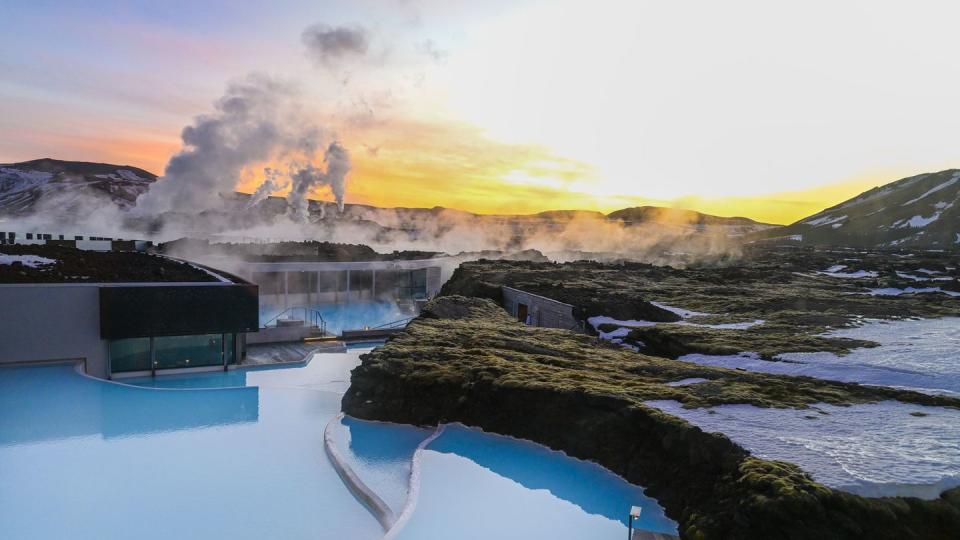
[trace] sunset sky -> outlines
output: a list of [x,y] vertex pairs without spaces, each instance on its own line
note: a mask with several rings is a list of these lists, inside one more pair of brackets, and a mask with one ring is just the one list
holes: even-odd
[[[794,2],[532,1],[273,1],[242,4],[234,1],[62,2],[6,0],[0,8],[0,163],[46,157],[136,165],[162,175],[167,160],[181,148],[180,130],[210,111],[229,83],[258,72],[296,87],[308,117],[328,140],[339,140],[352,156],[346,201],[384,206],[444,206],[485,213],[523,213],[565,208],[608,210],[645,204],[683,207],[720,215],[741,215],[768,222],[789,223],[874,186],[912,174],[960,166],[960,61],[955,28],[960,10],[955,2],[821,1]],[[305,31],[314,27],[362,37],[362,43],[337,42],[321,56]],[[237,188],[251,192],[262,179],[257,168],[237,180]]]

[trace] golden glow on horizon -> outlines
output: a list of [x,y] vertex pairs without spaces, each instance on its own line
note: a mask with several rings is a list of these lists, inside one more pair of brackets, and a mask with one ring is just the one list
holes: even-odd
[[[486,139],[480,130],[463,125],[447,125],[407,122],[399,130],[377,134],[376,140],[382,142],[374,154],[360,145],[351,145],[353,168],[348,178],[346,202],[384,207],[427,207],[440,206],[482,214],[525,214],[551,210],[590,210],[606,213],[628,207],[649,205],[688,209],[720,216],[741,216],[768,223],[789,224],[841,202],[871,188],[913,174],[905,170],[873,172],[839,182],[795,191],[736,197],[706,197],[694,195],[672,199],[658,199],[625,195],[602,194],[602,184],[593,178],[594,172],[586,165],[557,157],[541,147],[504,144]],[[262,180],[262,175],[252,171],[238,186],[239,191],[251,193]],[[312,194],[315,199],[333,200],[328,188]]]

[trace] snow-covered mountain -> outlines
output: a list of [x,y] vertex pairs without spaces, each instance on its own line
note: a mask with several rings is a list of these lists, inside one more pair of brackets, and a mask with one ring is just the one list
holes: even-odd
[[52,210],[66,210],[77,207],[87,201],[109,201],[123,210],[133,206],[138,196],[148,190],[151,184],[158,179],[156,175],[135,167],[96,163],[64,161],[46,158],[24,162],[0,165],[0,215],[17,216],[27,215],[40,208],[48,208]]
[[873,247],[904,248],[960,249],[960,170],[952,169],[944,171],[917,175],[874,188],[840,204],[803,219],[787,227],[776,230],[772,236],[801,238],[804,243]]

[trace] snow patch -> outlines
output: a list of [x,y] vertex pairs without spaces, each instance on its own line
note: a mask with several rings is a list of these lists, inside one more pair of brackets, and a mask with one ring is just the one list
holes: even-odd
[[902,227],[922,228],[939,219],[941,212],[938,211],[933,213],[930,217],[924,217],[920,215],[915,215],[897,227],[904,228]]
[[947,276],[942,276],[936,277],[932,275],[920,276],[899,271],[896,271],[897,276],[902,278],[911,280],[916,281],[952,281],[954,278]]
[[709,379],[702,378],[696,377],[698,378],[687,378],[679,380],[666,383],[666,386],[677,387],[709,381]]
[[868,294],[875,296],[899,296],[905,294],[917,294],[940,293],[946,294],[953,297],[960,297],[960,293],[952,291],[943,290],[939,287],[930,287],[920,288],[908,287],[903,289],[895,288],[878,288],[868,289]]
[[599,331],[599,338],[607,340],[611,340],[619,338],[621,339],[627,336],[632,329],[625,327],[620,327],[610,332],[605,332]]
[[837,216],[833,216],[828,215],[818,218],[814,219],[804,222],[804,224],[816,227],[821,226],[829,225],[833,225],[848,219],[848,215]]
[[623,327],[640,327],[653,326],[658,323],[641,320],[620,320],[605,316],[593,316],[595,317],[590,317],[586,320],[596,329],[603,324],[611,324]]
[[697,312],[683,309],[656,302],[649,302],[657,307],[671,312],[685,319],[690,317],[708,315],[705,313]]
[[55,259],[46,258],[34,255],[7,255],[0,253],[0,265],[11,265],[16,262],[18,262],[28,267],[34,268],[55,263]]
[[833,331],[824,336],[866,340],[880,343],[880,347],[854,349],[846,355],[838,356],[829,352],[787,353],[779,355],[779,361],[764,360],[754,353],[742,353],[738,355],[714,355],[690,354],[680,357],[680,360],[703,365],[785,375],[806,376],[830,380],[897,387],[933,394],[951,394],[960,396],[960,364],[953,360],[960,355],[960,335],[957,331],[960,318],[884,321],[872,320],[859,327]]
[[758,319],[757,320],[733,323],[705,324],[693,323],[686,321],[681,321],[676,324],[682,325],[718,329],[743,330],[764,324],[766,320]]
[[838,266],[833,266],[824,271],[819,271],[818,274],[840,278],[873,278],[878,277],[878,273],[874,271],[869,271],[861,270],[850,272],[842,272],[836,269],[839,266],[842,268],[847,268],[842,265],[837,265]]
[[908,206],[917,202],[925,198],[930,195],[948,187],[956,183],[960,178],[959,174],[954,174],[954,176],[950,179],[943,183],[938,185],[916,198],[906,202],[901,206]]
[[869,497],[906,496],[935,500],[944,490],[960,485],[960,457],[956,441],[960,440],[960,410],[887,401],[843,407],[819,403],[806,410],[763,408],[750,405],[726,405],[705,409],[684,409],[680,402],[669,400],[658,400],[645,403],[682,418],[710,432],[722,432],[757,456],[768,459],[794,462],[826,486]]

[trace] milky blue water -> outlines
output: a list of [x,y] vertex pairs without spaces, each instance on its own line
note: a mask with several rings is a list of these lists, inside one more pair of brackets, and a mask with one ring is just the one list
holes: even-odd
[[377,539],[383,534],[379,524],[344,488],[323,454],[322,423],[339,412],[340,393],[327,391],[258,387],[211,390],[157,390],[128,387],[81,377],[68,366],[0,369],[0,539],[145,539],[202,538]]
[[[402,511],[407,499],[412,460],[417,446],[431,434],[433,430],[421,429],[406,425],[364,421],[349,417],[345,417],[332,426],[337,447],[344,458],[365,484],[369,487],[397,514]],[[385,446],[382,442],[384,438],[389,438],[391,443]]]
[[[420,490],[414,513],[396,537],[405,540],[430,538],[487,539],[622,539],[626,534],[626,521],[631,505],[644,508],[635,527],[647,530],[676,534],[676,524],[666,517],[656,501],[645,496],[641,488],[631,484],[596,464],[573,459],[534,443],[486,433],[459,425],[451,425],[423,451]],[[448,531],[448,536],[437,536],[438,531]]]
[[[350,495],[328,461],[322,443],[324,426],[333,419],[336,444],[359,476],[399,514],[406,503],[414,450],[432,431],[415,427],[337,418],[350,371],[368,349],[355,349],[342,353],[317,355],[301,368],[241,370],[129,380],[119,384],[84,377],[65,365],[0,369],[0,535],[1,539],[54,538],[89,539],[138,538],[315,538],[348,539],[382,538],[384,532],[371,514]],[[403,534],[403,538],[444,539],[482,511],[484,538],[532,538],[549,529],[551,538],[620,538],[626,533],[623,521],[631,505],[644,505],[644,518],[654,530],[674,530],[657,505],[634,486],[598,466],[572,459],[537,445],[454,426],[425,449],[419,504]],[[549,518],[551,525],[544,530],[542,520]]]
[[[320,312],[326,324],[327,331],[334,334],[338,335],[344,330],[362,329],[366,327],[374,327],[409,318],[416,314],[403,309],[394,302],[359,302],[332,304],[317,304],[310,308]],[[283,307],[260,305],[260,321],[261,325],[265,324],[283,311]],[[304,316],[302,311],[294,310],[291,315],[299,318]]]

